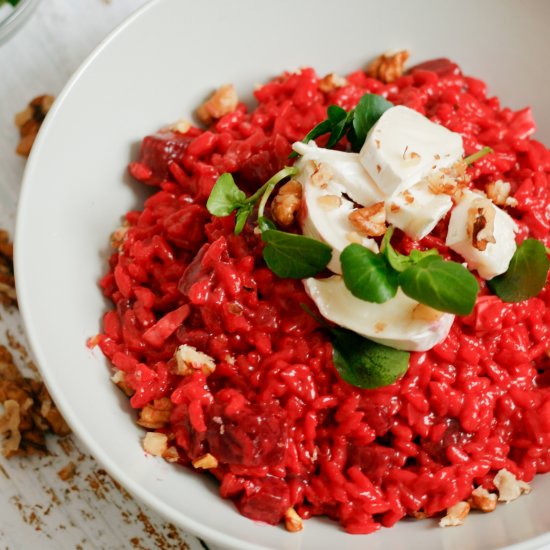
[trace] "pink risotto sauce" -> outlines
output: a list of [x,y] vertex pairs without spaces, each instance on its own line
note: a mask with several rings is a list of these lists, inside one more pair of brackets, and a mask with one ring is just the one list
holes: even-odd
[[[303,519],[323,514],[339,522],[348,533],[369,533],[392,525],[405,516],[434,516],[468,497],[478,485],[494,491],[493,476],[504,467],[525,482],[550,468],[550,288],[524,302],[508,304],[488,292],[484,284],[472,315],[457,318],[447,339],[426,353],[412,353],[408,373],[394,385],[366,391],[341,381],[333,365],[330,336],[300,305],[316,310],[299,280],[281,279],[268,270],[262,258],[262,241],[248,225],[240,236],[234,236],[234,217],[218,218],[210,216],[204,205],[219,174],[231,172],[239,186],[251,193],[288,162],[291,146],[325,117],[327,105],[337,104],[349,111],[366,92],[383,95],[392,102],[412,108],[463,136],[466,155],[488,145],[495,150],[470,168],[474,186],[483,189],[486,184],[500,179],[509,182],[517,205],[508,210],[519,226],[518,243],[530,235],[550,245],[550,151],[531,137],[535,127],[529,108],[514,112],[489,95],[483,81],[465,75],[448,60],[436,60],[415,67],[389,85],[358,71],[347,76],[348,84],[327,93],[320,91],[318,75],[311,69],[281,75],[254,91],[257,105],[252,111],[244,106],[214,122],[207,130],[192,128],[184,134],[169,129],[144,138],[138,161],[130,164],[130,174],[154,191],[141,210],[125,214],[127,229],[100,287],[114,305],[106,314],[98,345],[120,373],[133,408],[149,415],[141,424],[168,437],[172,461],[186,466],[210,452],[218,465],[205,471],[219,480],[220,496],[233,500],[240,513],[250,518],[277,525],[292,507]],[[200,369],[188,376],[176,375],[174,352],[184,343],[214,358],[217,368],[208,377]],[[413,248],[437,248],[445,258],[459,258],[443,244],[448,219],[443,219],[432,234],[416,244],[398,231],[395,246],[406,254]]]

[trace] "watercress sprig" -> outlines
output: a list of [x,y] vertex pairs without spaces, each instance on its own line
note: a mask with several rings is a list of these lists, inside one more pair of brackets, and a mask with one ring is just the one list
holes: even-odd
[[516,250],[505,273],[488,281],[488,285],[493,292],[505,302],[519,302],[538,295],[546,283],[550,264],[548,256],[550,252],[541,241],[531,238],[523,241]]
[[395,296],[398,286],[408,296],[421,303],[440,311],[461,315],[467,315],[473,310],[479,289],[476,278],[461,264],[443,259],[436,250],[420,251],[412,251],[408,256],[397,253],[390,243],[394,228],[390,226],[383,240],[380,253],[376,254],[364,247],[355,243],[347,246],[340,256],[344,283],[354,296],[369,302],[382,303]]
[[466,164],[470,165],[476,162],[488,154],[490,154],[494,152],[492,148],[487,146],[485,146],[480,150],[468,156],[463,159]]
[[[346,134],[353,151],[358,152],[361,148],[365,141],[369,130],[378,120],[386,110],[394,105],[381,96],[368,93],[361,97],[356,107],[348,112],[336,105],[332,105],[327,108],[327,119],[318,124],[302,140],[305,144],[323,135],[330,134],[326,147],[332,149]],[[292,152],[290,158],[296,157],[298,153]]]
[[243,229],[247,219],[257,202],[265,196],[264,206],[268,196],[277,184],[288,177],[292,177],[298,173],[298,169],[290,166],[286,166],[273,176],[252,195],[249,198],[236,184],[233,177],[230,173],[224,173],[217,180],[206,203],[207,210],[213,215],[219,217],[227,216],[236,210],[236,217],[235,234],[238,235]]
[[270,196],[276,185],[285,179],[297,174],[297,168],[287,166],[273,176],[252,195],[247,198],[245,193],[238,188],[231,174],[227,173],[222,174],[215,183],[207,202],[207,209],[212,215],[220,217],[227,216],[236,210],[235,227],[235,235],[240,234],[255,205],[259,200],[258,213],[258,226],[262,234],[262,239],[266,245],[263,250],[263,257],[271,271],[283,278],[305,278],[316,275],[326,267],[332,256],[332,249],[324,243],[304,236],[277,230],[275,224],[264,215],[265,207]]

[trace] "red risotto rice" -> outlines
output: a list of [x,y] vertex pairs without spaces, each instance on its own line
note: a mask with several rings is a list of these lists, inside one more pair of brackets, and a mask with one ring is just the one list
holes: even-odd
[[[165,130],[143,139],[139,161],[130,165],[131,175],[154,190],[141,210],[127,213],[125,233],[100,285],[114,307],[105,314],[99,345],[113,364],[134,408],[141,410],[141,424],[168,437],[168,459],[186,466],[209,452],[216,460],[208,472],[219,480],[221,497],[232,499],[241,513],[250,518],[277,525],[291,507],[303,518],[324,514],[340,522],[348,533],[368,533],[391,526],[406,515],[432,516],[467,498],[478,485],[494,491],[494,475],[504,467],[525,482],[550,469],[550,291],[547,286],[535,299],[509,304],[488,293],[484,284],[472,315],[457,318],[447,339],[427,353],[412,353],[408,373],[394,385],[364,391],[340,380],[332,363],[332,347],[328,334],[299,306],[302,302],[317,312],[299,280],[279,279],[264,266],[261,241],[249,225],[240,236],[233,235],[234,217],[212,218],[204,204],[219,174],[231,171],[240,187],[251,193],[288,162],[292,142],[299,140],[325,117],[327,105],[337,104],[349,111],[366,91],[383,95],[395,104],[406,105],[463,136],[466,155],[488,145],[495,150],[469,169],[477,188],[500,179],[511,183],[511,194],[518,204],[509,211],[519,225],[518,242],[530,235],[550,245],[550,151],[531,137],[535,127],[529,108],[513,112],[488,95],[484,82],[464,75],[455,64],[442,60],[419,65],[389,85],[358,71],[347,76],[348,84],[324,93],[319,88],[320,79],[311,68],[284,74],[254,91],[258,106],[250,111],[242,104],[204,130]],[[199,370],[188,376],[176,375],[174,352],[184,343],[214,358],[217,368],[208,376]],[[446,257],[458,258],[444,245],[445,219],[430,236],[415,244],[402,234],[394,240],[404,253],[418,246],[436,248]]]

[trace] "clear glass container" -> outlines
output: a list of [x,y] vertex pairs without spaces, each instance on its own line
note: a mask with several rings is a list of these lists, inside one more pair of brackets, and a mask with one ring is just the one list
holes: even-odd
[[0,5],[0,10],[5,10],[5,17],[0,16],[0,44],[5,41],[15,33],[24,23],[35,10],[40,0],[20,0],[10,13],[7,7],[9,3]]

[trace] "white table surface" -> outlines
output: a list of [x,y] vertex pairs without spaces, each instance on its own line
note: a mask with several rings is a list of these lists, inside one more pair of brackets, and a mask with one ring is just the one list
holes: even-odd
[[[101,467],[84,449],[75,436],[60,441],[51,435],[47,441],[51,454],[43,457],[5,459],[0,455],[0,549],[18,550],[107,549],[183,549],[198,550],[206,547],[201,541],[179,530],[134,500],[107,475]],[[23,28],[5,44],[0,45],[0,227],[8,229],[13,236],[17,202],[25,160],[14,155],[19,133],[13,122],[14,114],[23,109],[33,97],[46,93],[58,95],[68,78],[97,44],[121,21],[147,1],[140,0],[42,0],[36,12]],[[10,312],[0,309],[0,343],[10,347],[19,366],[27,370],[30,359],[24,351],[18,352],[14,349],[19,341],[27,348],[18,311]],[[61,481],[57,472],[71,461],[77,465],[76,475],[69,481]]]

